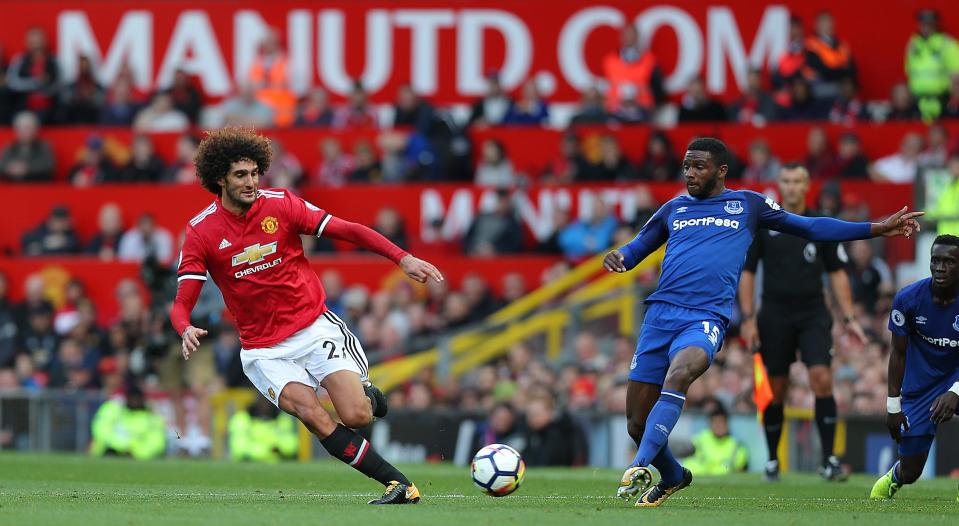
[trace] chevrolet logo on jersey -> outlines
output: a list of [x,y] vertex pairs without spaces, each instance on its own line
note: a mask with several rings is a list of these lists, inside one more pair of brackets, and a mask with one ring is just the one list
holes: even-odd
[[264,260],[266,256],[276,253],[277,249],[277,241],[261,246],[259,243],[246,247],[243,252],[232,256],[232,266],[257,263]]

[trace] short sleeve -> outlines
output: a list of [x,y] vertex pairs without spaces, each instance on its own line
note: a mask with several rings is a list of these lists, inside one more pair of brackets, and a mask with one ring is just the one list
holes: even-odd
[[898,292],[895,297],[893,303],[893,307],[890,314],[890,319],[888,324],[888,328],[893,335],[904,337],[908,335],[909,329],[907,321],[911,315],[909,303],[904,293],[905,289]]
[[748,250],[744,266],[744,270],[749,272],[756,273],[758,265],[763,253],[763,247],[762,236],[760,232],[756,232],[753,241]]
[[185,235],[185,240],[180,255],[177,271],[178,282],[187,279],[191,279],[203,281],[207,281],[207,272],[206,253],[200,236],[192,226],[188,226]]
[[290,203],[292,223],[297,234],[320,236],[331,218],[331,214],[296,195],[287,192],[287,197]]
[[848,256],[841,242],[823,242],[822,247],[823,261],[826,272],[835,272],[844,269],[848,261]]

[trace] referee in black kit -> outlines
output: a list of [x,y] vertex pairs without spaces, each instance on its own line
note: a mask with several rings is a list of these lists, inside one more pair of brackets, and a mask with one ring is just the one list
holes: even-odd
[[[789,368],[799,355],[808,369],[810,386],[815,396],[815,419],[822,445],[823,461],[820,473],[828,481],[843,481],[849,476],[833,453],[837,409],[832,390],[831,354],[832,346],[831,332],[832,317],[824,299],[822,274],[826,272],[848,329],[865,343],[865,335],[854,315],[850,284],[843,267],[848,259],[841,244],[834,242],[811,242],[798,237],[761,228],[749,249],[739,285],[739,298],[743,318],[741,333],[750,349],[760,352],[768,373],[773,399],[762,415],[769,454],[764,476],[767,481],[779,481],[778,449],[784,417],[784,401],[789,385]],[[801,164],[793,163],[784,166],[780,172],[778,182],[783,208],[792,213],[809,216],[819,215],[806,208],[806,195],[809,190],[809,173]],[[763,264],[762,309],[757,313],[754,303],[755,274],[760,260]]]

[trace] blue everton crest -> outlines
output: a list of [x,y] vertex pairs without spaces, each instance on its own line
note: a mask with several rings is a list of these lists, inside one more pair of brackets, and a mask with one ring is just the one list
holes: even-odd
[[957,315],[952,326],[956,331],[959,331],[959,315]]
[[743,207],[741,201],[727,201],[725,204],[725,212],[732,214],[739,214],[743,212]]

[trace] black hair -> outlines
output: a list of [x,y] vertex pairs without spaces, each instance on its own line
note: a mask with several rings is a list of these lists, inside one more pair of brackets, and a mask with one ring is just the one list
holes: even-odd
[[712,159],[717,167],[724,165],[728,165],[730,156],[728,148],[723,142],[718,139],[710,137],[696,138],[687,146],[687,151],[704,151],[710,153]]
[[936,237],[932,245],[946,245],[951,246],[955,248],[959,248],[959,236],[954,235],[950,234],[943,234]]
[[782,170],[787,170],[806,169],[804,163],[800,161],[791,161],[782,165]]
[[272,152],[269,139],[257,134],[254,130],[240,127],[228,127],[222,129],[211,131],[200,143],[194,157],[197,175],[203,187],[212,193],[219,195],[221,190],[217,180],[227,175],[232,163],[242,160],[247,159],[255,163],[261,174],[268,170],[272,160]]

